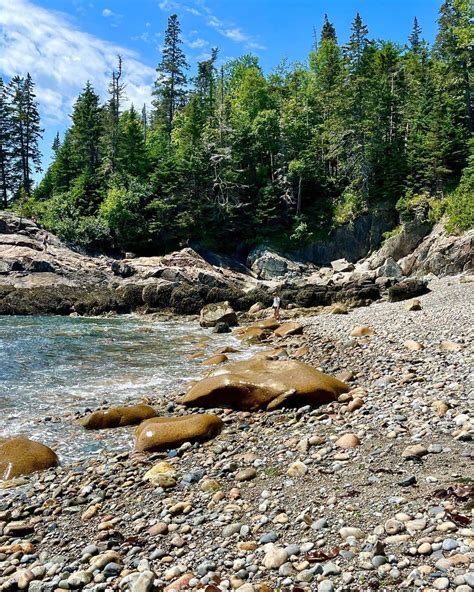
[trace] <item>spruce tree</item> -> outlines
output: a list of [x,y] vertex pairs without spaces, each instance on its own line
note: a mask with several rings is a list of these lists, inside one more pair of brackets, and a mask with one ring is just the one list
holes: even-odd
[[12,130],[11,111],[8,102],[8,98],[7,91],[2,78],[0,78],[0,202],[6,210],[9,204],[10,197],[14,191],[17,184],[17,178],[15,178],[12,162]]
[[326,13],[324,16],[324,22],[321,34],[320,40],[321,42],[329,40],[333,41],[337,43],[336,31],[332,23],[329,21]]
[[107,156],[108,166],[112,174],[116,169],[117,154],[119,142],[120,126],[119,124],[120,120],[121,106],[123,101],[125,86],[121,81],[122,73],[122,57],[118,55],[117,69],[112,72],[112,79],[108,91],[110,97],[105,110],[106,120],[106,126],[105,149]]
[[39,141],[42,137],[44,131],[41,127],[38,106],[34,92],[34,84],[31,77],[28,73],[25,79],[18,76],[13,77],[9,85],[9,91],[11,106],[12,136],[12,151],[14,172],[21,177],[21,186],[27,194],[31,194],[32,182],[31,176],[34,171],[38,173],[41,169],[41,154],[39,148]]
[[83,91],[79,96],[74,106],[72,117],[72,125],[70,134],[70,138],[72,143],[72,156],[79,171],[87,170],[90,173],[95,173],[100,163],[100,143],[103,132],[103,109],[100,104],[99,96],[95,92],[90,82],[87,82]]
[[142,179],[147,171],[147,155],[146,148],[143,136],[143,124],[137,112],[132,105],[130,110],[124,112],[120,117],[119,128],[120,136],[117,153],[117,168],[120,173],[140,179]]
[[414,17],[413,28],[411,33],[409,37],[410,49],[413,53],[419,53],[421,46],[422,41],[420,35],[421,37],[422,30],[418,23],[417,17]]
[[53,151],[55,155],[56,155],[61,146],[61,144],[59,132],[57,132],[53,141],[52,148]]
[[177,15],[171,15],[168,20],[161,60],[157,68],[157,77],[153,93],[155,98],[153,103],[156,111],[156,119],[165,125],[165,129],[170,139],[173,124],[173,120],[176,112],[184,103],[186,92],[185,88],[187,80],[185,74],[185,70],[189,67],[187,63],[185,54],[181,48],[182,43],[180,26]]

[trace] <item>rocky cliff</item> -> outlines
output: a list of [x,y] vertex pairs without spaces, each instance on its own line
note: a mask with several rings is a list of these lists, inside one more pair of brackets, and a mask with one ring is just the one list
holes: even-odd
[[[144,257],[119,260],[104,256],[91,256],[65,244],[32,221],[0,211],[0,314],[91,314],[168,311],[178,314],[197,314],[205,304],[228,301],[236,311],[246,311],[257,301],[268,307],[276,290],[281,294],[284,306],[321,307],[341,302],[351,306],[364,305],[397,292],[397,299],[414,296],[427,290],[422,277],[428,273],[443,275],[467,270],[472,267],[472,232],[459,237],[447,237],[439,225],[423,239],[428,229],[420,226],[405,227],[400,234],[386,241],[380,249],[364,260],[355,264],[345,259],[332,260],[330,266],[318,268],[315,264],[289,258],[263,247],[255,250],[248,258],[248,268],[212,254],[204,254],[205,258],[189,248],[160,257]],[[407,280],[407,276],[415,276],[421,280]]]

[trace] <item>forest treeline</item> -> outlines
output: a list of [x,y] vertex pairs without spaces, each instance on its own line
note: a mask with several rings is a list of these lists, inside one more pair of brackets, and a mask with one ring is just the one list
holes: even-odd
[[305,63],[283,63],[266,76],[252,54],[219,65],[218,49],[198,65],[196,75],[190,78],[177,15],[170,16],[150,108],[138,106],[126,109],[126,88],[122,82],[122,59],[111,76],[108,100],[103,104],[89,81],[74,105],[69,129],[54,141],[54,160],[35,189],[31,178],[40,161],[38,143],[42,133],[32,79],[15,77],[7,84],[0,82],[0,195],[5,206],[34,217],[63,239],[90,247],[151,253],[169,250],[193,241],[217,251],[229,251],[263,241],[288,249],[302,244],[378,206],[396,205],[405,216],[420,209],[435,220],[447,212],[451,231],[473,227],[474,198],[473,87],[472,69],[473,9],[470,0],[445,0],[440,9],[436,41],[431,47],[425,42],[416,17],[406,46],[372,39],[359,13],[354,18],[348,43],[339,43],[336,30],[327,16]]

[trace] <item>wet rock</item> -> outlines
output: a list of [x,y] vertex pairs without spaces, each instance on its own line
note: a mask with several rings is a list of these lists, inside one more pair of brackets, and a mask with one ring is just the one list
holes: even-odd
[[228,357],[224,354],[217,354],[207,359],[202,362],[202,365],[207,366],[219,365],[227,361],[228,361]]
[[193,386],[184,397],[183,403],[188,406],[211,407],[230,407],[238,409],[253,410],[269,408],[275,408],[280,405],[288,406],[315,405],[336,400],[341,393],[350,390],[347,385],[304,364],[294,361],[282,361],[270,360],[260,357],[255,357],[247,361],[227,364]]
[[21,475],[25,475],[50,468],[58,465],[59,461],[55,452],[48,447],[40,443],[24,437],[15,437],[7,439],[5,438],[0,438],[0,480],[9,480]]
[[135,449],[139,451],[155,451],[164,450],[177,447],[186,442],[202,442],[210,439],[219,434],[223,427],[223,422],[218,416],[206,414],[191,415],[176,417],[156,417],[142,422],[136,431]]
[[80,421],[81,425],[87,429],[100,429],[120,427],[130,425],[135,425],[145,420],[157,416],[156,412],[151,406],[143,404],[123,407],[112,407],[103,411],[99,410],[89,415]]

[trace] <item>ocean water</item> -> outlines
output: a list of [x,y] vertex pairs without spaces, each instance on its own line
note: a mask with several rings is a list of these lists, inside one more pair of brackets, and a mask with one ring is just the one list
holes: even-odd
[[[140,317],[126,316],[107,318],[35,317],[14,317],[0,316],[0,437],[22,434],[51,446],[59,454],[62,461],[66,462],[97,454],[103,449],[115,450],[130,449],[132,442],[132,428],[92,431],[85,431],[74,419],[75,412],[94,410],[104,403],[115,405],[139,403],[145,396],[155,399],[184,392],[187,382],[203,376],[206,371],[201,365],[201,360],[188,360],[191,354],[203,348],[209,355],[223,345],[237,345],[237,340],[229,335],[211,335],[210,330],[201,329],[196,322],[153,322]],[[204,336],[212,337],[204,348],[198,340]],[[233,359],[249,355],[249,351],[235,355]]]

